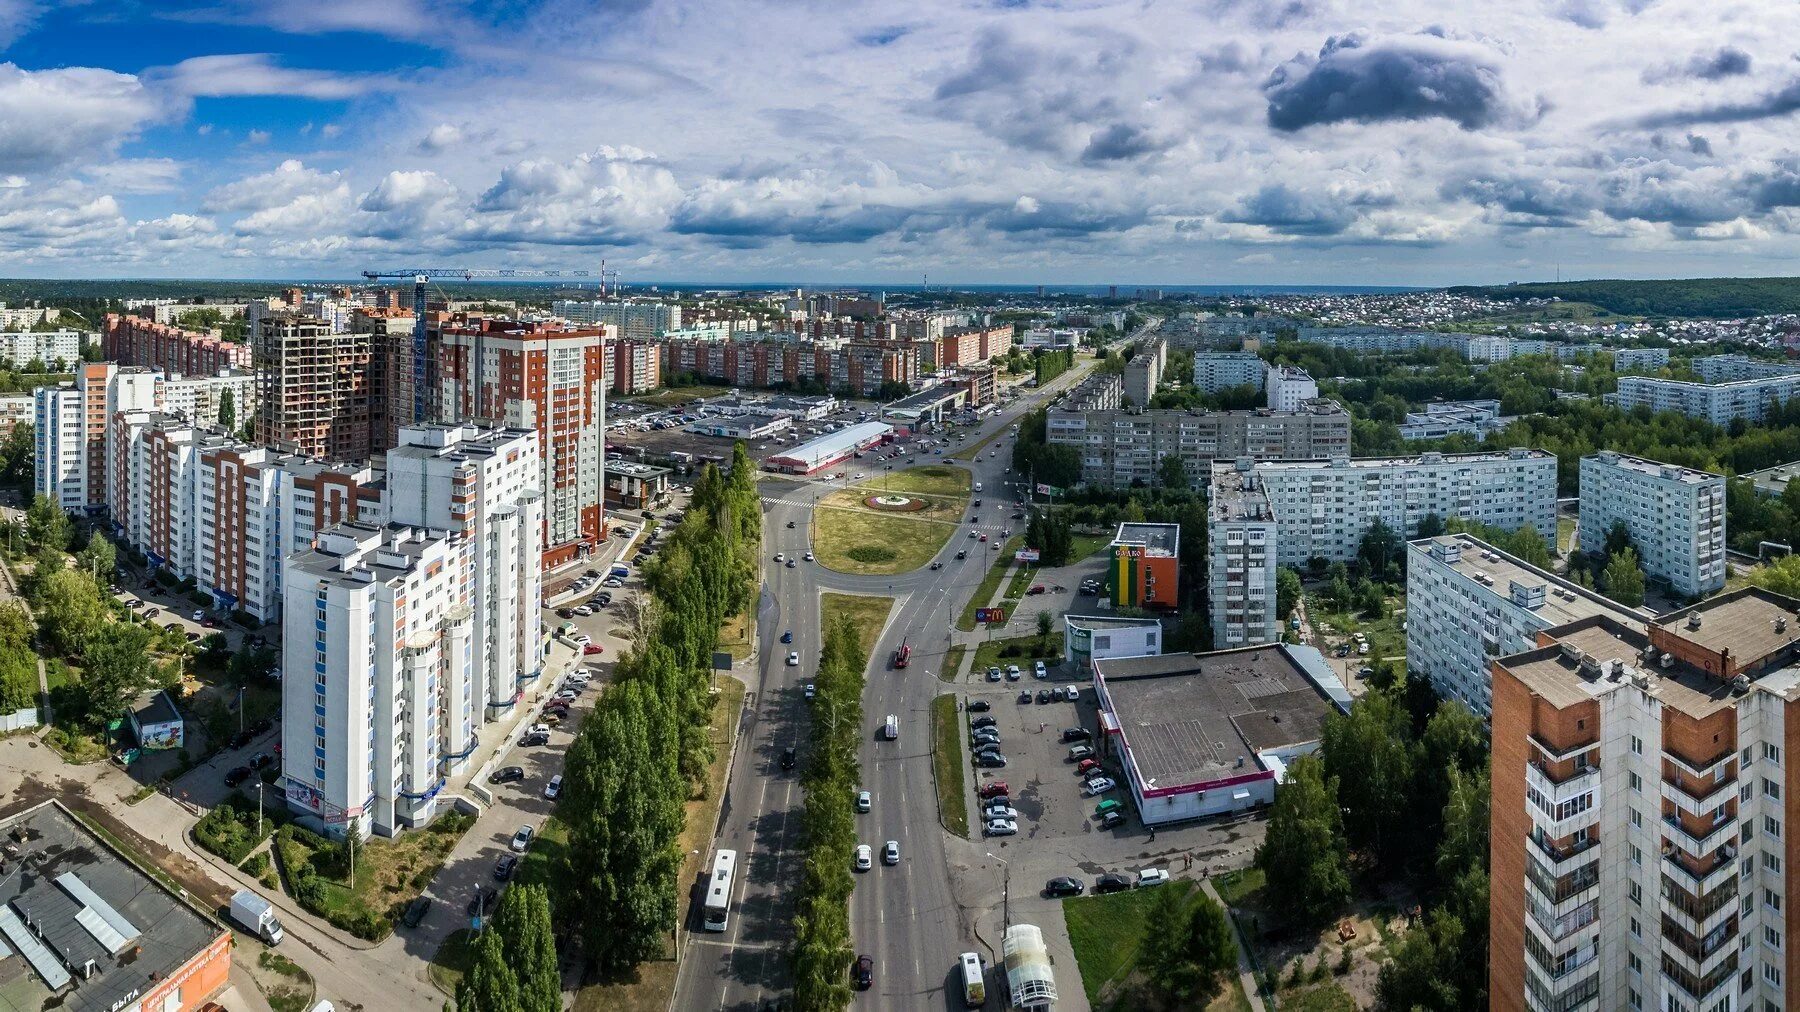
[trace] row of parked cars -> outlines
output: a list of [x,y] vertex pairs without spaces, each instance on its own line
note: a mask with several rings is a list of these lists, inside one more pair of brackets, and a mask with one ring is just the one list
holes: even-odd
[[[1168,870],[1159,868],[1147,868],[1134,873],[1105,873],[1097,877],[1093,889],[1096,894],[1111,893],[1166,884],[1171,879]],[[1042,893],[1048,897],[1066,897],[1082,895],[1086,887],[1081,879],[1071,876],[1049,878]]]

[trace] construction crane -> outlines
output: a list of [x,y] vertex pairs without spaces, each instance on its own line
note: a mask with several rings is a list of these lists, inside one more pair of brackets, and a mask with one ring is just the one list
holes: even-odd
[[466,280],[485,278],[582,277],[591,276],[587,270],[482,269],[464,268],[412,268],[399,270],[361,271],[362,276],[372,281],[384,279],[412,277],[414,285],[414,324],[412,338],[413,407],[411,421],[416,424],[426,420],[426,363],[427,359],[426,322],[427,289],[432,278],[458,278]]

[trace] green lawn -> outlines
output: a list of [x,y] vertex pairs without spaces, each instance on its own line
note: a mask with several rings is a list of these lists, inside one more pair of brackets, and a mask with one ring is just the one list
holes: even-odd
[[1106,549],[1111,545],[1115,534],[1077,534],[1073,536],[1071,558],[1076,561],[1085,560]]
[[1571,540],[1575,533],[1577,524],[1575,520],[1567,517],[1559,517],[1557,523],[1557,544],[1553,547],[1557,555],[1565,555],[1573,549]]
[[714,386],[692,386],[690,387],[663,388],[640,395],[620,396],[618,400],[661,407],[670,407],[686,403],[703,397],[712,398],[728,393],[730,388]]
[[1062,659],[1060,639],[1055,633],[1041,640],[1035,633],[1027,636],[984,641],[977,646],[971,671],[984,672],[989,666],[998,666],[1003,669],[1009,664],[1017,664],[1029,674],[1032,661],[1041,659],[1054,664]]
[[1095,1009],[1112,1008],[1135,965],[1147,914],[1159,890],[1178,889],[1186,893],[1195,889],[1192,881],[1176,880],[1156,889],[1132,890],[1114,894],[1078,897],[1063,901],[1063,912],[1089,1005]]
[[[1371,649],[1363,663],[1370,663],[1386,657],[1404,658],[1406,649],[1405,634],[1400,628],[1404,620],[1405,596],[1397,595],[1388,599],[1388,615],[1375,621],[1350,612],[1322,612],[1323,602],[1315,595],[1308,595],[1308,608],[1315,630],[1319,630],[1321,621],[1332,628],[1323,635],[1333,643],[1359,631],[1369,638]],[[1320,643],[1319,648],[1329,654],[1334,651],[1326,644]]]
[[824,623],[828,626],[840,615],[848,615],[861,633],[861,643],[864,653],[870,656],[872,662],[876,660],[872,653],[893,605],[893,598],[831,593],[821,594],[821,610]]
[[[814,511],[813,548],[820,564],[847,573],[884,575],[908,572],[926,565],[952,536],[958,535],[969,498],[970,474],[964,469],[937,465],[922,465],[875,478],[826,496]],[[919,497],[927,508],[907,514],[875,510],[864,504],[868,497],[889,493]]]
[[937,464],[925,464],[875,476],[850,488],[862,495],[893,493],[923,496],[935,496],[966,500],[970,495],[972,479],[970,472],[964,468]]
[[936,783],[940,821],[946,830],[960,837],[969,838],[969,829],[966,804],[963,799],[965,763],[962,748],[961,721],[956,705],[957,697],[952,694],[937,696],[932,703],[932,739],[934,778]]
[[997,439],[1011,432],[1011,426],[1006,426],[975,443],[964,447],[949,455],[951,459],[967,460],[972,461],[983,452],[988,445]]
[[940,680],[947,682],[955,681],[966,653],[966,646],[960,644],[951,647],[947,650],[944,662],[939,672]]
[[963,631],[972,631],[976,628],[975,609],[987,607],[1012,561],[1014,554],[1024,541],[1023,533],[1014,536],[1006,542],[963,611],[957,623],[957,628]]
[[474,937],[470,928],[460,928],[449,935],[433,957],[428,967],[428,975],[433,985],[447,994],[454,995],[456,990],[468,968],[472,955],[471,943]]

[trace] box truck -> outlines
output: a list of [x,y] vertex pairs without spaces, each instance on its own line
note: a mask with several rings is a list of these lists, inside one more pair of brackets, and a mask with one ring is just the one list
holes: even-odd
[[230,905],[230,913],[233,919],[246,930],[254,934],[267,944],[278,945],[284,937],[283,930],[273,906],[269,901],[249,890],[240,890],[233,895]]

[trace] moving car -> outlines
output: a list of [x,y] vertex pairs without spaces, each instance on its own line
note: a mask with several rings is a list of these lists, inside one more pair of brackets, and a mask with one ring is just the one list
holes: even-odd
[[890,840],[885,843],[882,853],[883,863],[890,866],[897,865],[900,860],[900,848],[897,840]]
[[497,906],[500,896],[500,891],[496,889],[481,889],[469,902],[466,907],[466,913],[471,917],[488,915],[492,913]]
[[234,788],[252,776],[254,771],[249,766],[239,766],[228,771],[224,778],[224,785],[229,788]]
[[780,638],[780,642],[784,644],[791,644],[793,640],[793,635],[791,630],[784,632]]
[[1060,897],[1081,896],[1084,891],[1084,885],[1079,879],[1065,876],[1050,879],[1046,883],[1043,894],[1048,897]]
[[[431,906],[431,899],[422,896],[417,898],[409,904],[402,918],[402,926],[409,928],[415,928],[423,921]],[[214,1005],[210,1008],[217,1008],[223,1011],[221,1006]],[[201,1012],[207,1012],[204,1007]]]
[[959,550],[955,556],[955,560],[964,560],[967,556],[966,550]]
[[798,666],[800,662],[798,653],[794,651],[790,651],[787,656],[786,663],[787,666]]
[[854,978],[858,989],[866,990],[872,987],[874,962],[872,957],[867,954],[860,955],[854,965]]
[[535,837],[535,828],[529,825],[523,825],[516,831],[509,844],[511,850],[517,853],[525,853]]
[[797,750],[790,746],[783,750],[780,760],[780,768],[783,770],[791,770],[795,767],[797,760]]
[[804,697],[809,700],[814,699],[816,695],[815,683],[806,683],[804,687]]
[[854,867],[856,871],[866,871],[871,869],[873,864],[872,851],[869,845],[861,844],[856,847]]
[[871,792],[865,790],[859,792],[857,796],[856,805],[857,811],[863,813],[869,813],[872,809],[872,797]]
[[930,569],[934,571],[943,568],[943,562],[939,561],[935,561],[930,564]]
[[492,784],[503,784],[523,780],[526,776],[523,768],[519,766],[509,766],[498,769],[491,774],[488,781]]

